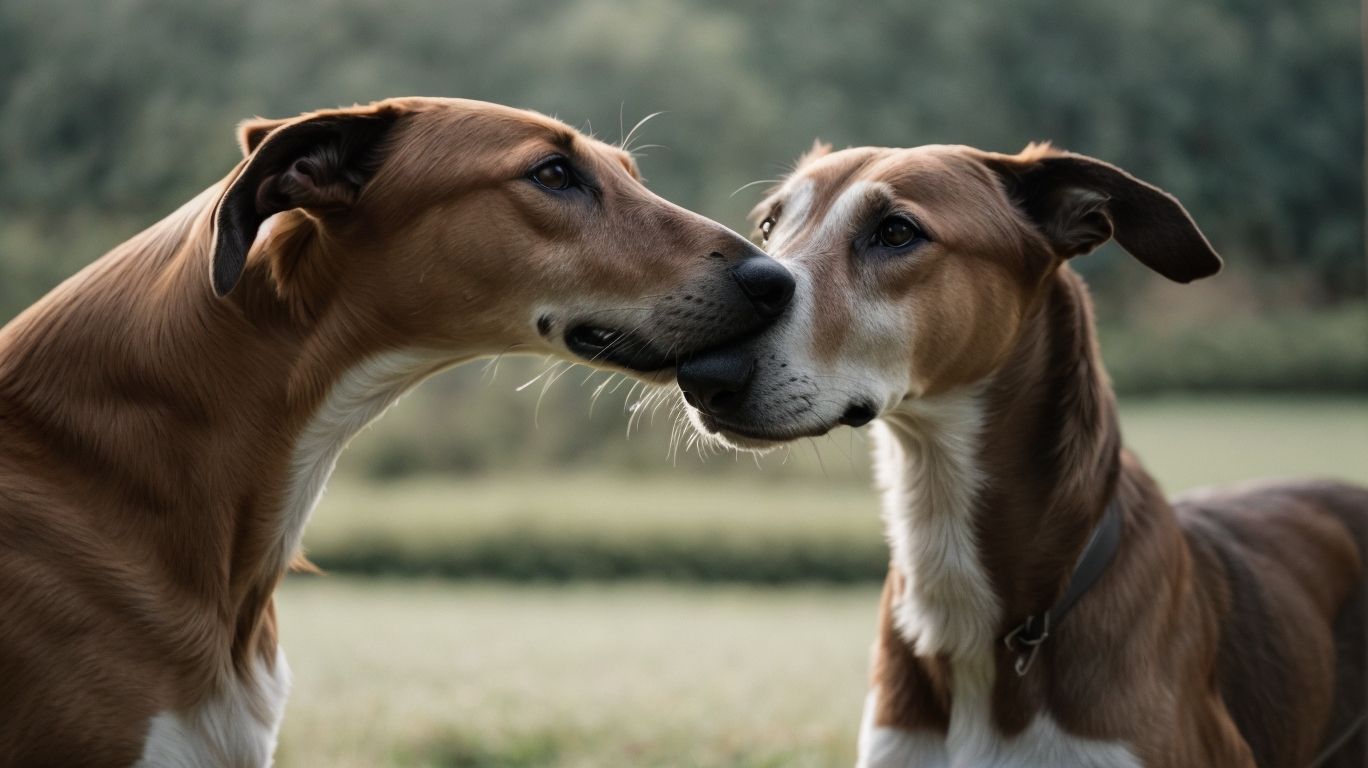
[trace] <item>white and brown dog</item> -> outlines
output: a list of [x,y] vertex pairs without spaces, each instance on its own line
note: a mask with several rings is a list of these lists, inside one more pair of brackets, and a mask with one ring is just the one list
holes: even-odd
[[814,150],[756,211],[770,253],[796,273],[799,290],[787,317],[757,338],[683,363],[678,379],[697,428],[734,446],[754,449],[875,420],[876,458],[891,553],[860,743],[860,766],[1189,768],[1214,767],[1306,768],[1320,754],[1329,766],[1365,765],[1365,550],[1368,545],[1368,490],[1334,482],[1281,483],[1205,492],[1171,503],[1121,441],[1114,398],[1097,353],[1087,292],[1066,262],[1113,238],[1137,259],[1169,279],[1186,282],[1218,272],[1221,262],[1177,200],[1105,163],[1037,145],[1010,156],[951,145],[910,149]]
[[164,220],[111,251],[0,330],[0,766],[259,766],[270,762],[290,678],[277,642],[272,594],[299,547],[301,533],[342,448],[357,431],[427,375],[462,361],[511,350],[553,354],[669,380],[676,357],[759,328],[781,314],[794,289],[789,273],[736,233],[656,197],[642,185],[630,155],[537,114],[470,100],[402,99],[242,126],[240,141],[245,157],[229,175]]

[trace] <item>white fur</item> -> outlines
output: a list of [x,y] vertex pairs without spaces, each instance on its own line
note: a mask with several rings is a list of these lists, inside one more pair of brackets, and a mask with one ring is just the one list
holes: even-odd
[[293,557],[299,546],[305,525],[317,503],[343,449],[358,432],[381,415],[401,396],[440,366],[437,356],[431,353],[412,351],[400,351],[382,354],[358,364],[343,374],[335,383],[296,443],[291,461],[286,501],[279,520],[280,566],[282,570]]
[[877,690],[868,698],[861,728],[859,768],[921,768],[925,766],[952,768],[1139,768],[1139,761],[1124,744],[1079,738],[1063,731],[1047,714],[1038,715],[1023,732],[1006,739],[995,728],[991,708],[995,678],[994,645],[1001,607],[979,557],[974,529],[975,499],[985,477],[976,460],[985,415],[978,393],[972,391],[908,401],[876,424],[877,474],[884,491],[884,517],[894,565],[904,578],[904,590],[894,604],[894,619],[900,633],[923,656],[945,655],[950,658],[952,687],[949,734],[944,735],[875,726],[873,707]]
[[273,668],[259,661],[247,676],[240,677],[231,672],[226,673],[216,693],[189,711],[177,713],[162,712],[152,718],[142,754],[134,768],[257,768],[271,765],[278,732],[290,686],[290,671],[283,653],[278,647]]
[[875,724],[876,704],[879,691],[877,685],[866,697],[860,728],[856,768],[950,768],[945,739],[939,735],[925,732],[914,732]]
[[1003,738],[992,724],[991,701],[994,673],[993,658],[989,655],[979,659],[953,662],[952,706],[949,733],[944,736],[928,731],[910,731],[873,724],[876,690],[871,692],[865,704],[856,768],[1081,768],[1141,768],[1141,762],[1124,744],[1076,737],[1063,731],[1048,715],[1038,715],[1027,728],[1012,738]]
[[909,401],[876,423],[877,474],[884,491],[884,519],[894,565],[904,578],[904,591],[895,604],[894,616],[898,628],[922,656],[946,654],[954,658],[971,657],[991,648],[1000,618],[1000,606],[985,569],[980,562],[974,526],[974,501],[984,477],[976,461],[984,413],[977,393],[967,392]]
[[[850,328],[839,350],[814,350],[813,325],[823,308],[814,306],[811,263],[845,253],[851,234],[872,199],[894,197],[891,188],[880,182],[854,182],[842,191],[819,222],[810,221],[814,191],[810,180],[793,180],[784,195],[786,209],[768,247],[794,274],[798,286],[786,320],[765,333],[759,351],[777,353],[785,366],[766,365],[752,385],[756,417],[779,435],[827,430],[851,403],[876,404],[882,417],[875,423],[877,476],[883,489],[883,514],[894,567],[903,578],[904,590],[894,601],[893,618],[900,635],[922,656],[945,656],[951,665],[951,708],[948,734],[906,731],[875,724],[877,689],[868,698],[860,732],[859,768],[1060,768],[1065,767],[1138,768],[1138,761],[1124,744],[1078,738],[1063,731],[1047,714],[1038,715],[1024,731],[1009,739],[998,733],[991,713],[995,646],[1003,609],[980,557],[976,532],[976,501],[986,478],[978,459],[986,415],[979,387],[931,397],[923,396],[924,384],[910,368],[906,301],[879,300],[868,296],[851,297]],[[774,443],[728,436],[727,441],[743,447],[763,447]]]
[[[153,717],[139,768],[157,766],[193,767],[269,766],[291,679],[283,653],[278,649],[274,670],[260,663],[246,680],[226,671],[213,695],[188,712],[162,712]],[[383,354],[357,364],[336,381],[297,441],[291,462],[289,483],[279,523],[279,569],[284,569],[298,548],[304,528],[344,447],[357,432],[386,411],[399,397],[441,365],[438,357],[429,353],[408,351]]]
[[867,700],[862,725],[857,768],[1059,768],[1141,768],[1141,762],[1124,744],[1076,737],[1063,731],[1048,715],[1038,715],[1027,728],[1012,738],[1003,738],[992,725],[991,700],[995,668],[990,654],[978,659],[952,662],[952,704],[949,733],[943,737],[929,731],[914,732],[873,724],[876,689]]
[[859,181],[851,184],[842,191],[823,218],[821,229],[813,237],[814,242],[824,244],[848,242],[855,227],[867,213],[871,200],[890,200],[895,197],[892,188],[884,182]]

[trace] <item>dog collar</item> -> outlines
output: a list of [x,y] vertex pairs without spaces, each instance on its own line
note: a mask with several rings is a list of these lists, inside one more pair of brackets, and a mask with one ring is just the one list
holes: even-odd
[[1043,613],[1031,615],[1004,637],[1004,645],[1017,656],[1013,666],[1018,676],[1024,676],[1031,666],[1041,646],[1050,635],[1052,622],[1057,626],[1080,598],[1096,583],[1112,561],[1120,541],[1122,517],[1119,501],[1113,499],[1108,505],[1075,564],[1063,595]]

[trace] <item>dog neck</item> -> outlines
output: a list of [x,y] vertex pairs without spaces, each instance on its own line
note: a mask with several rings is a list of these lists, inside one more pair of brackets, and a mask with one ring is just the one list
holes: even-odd
[[[231,663],[240,669],[275,653],[271,595],[297,550],[304,525],[345,443],[405,391],[432,372],[462,358],[407,350],[372,330],[352,301],[331,300],[324,281],[297,271],[319,261],[310,221],[300,213],[259,241],[238,289],[225,299],[215,299],[209,283],[208,252],[216,188],[211,188],[165,219],[101,258],[0,331],[0,418],[37,457],[33,476],[50,487],[70,489],[71,499],[100,499],[99,504],[72,504],[74,514],[145,568],[147,579],[188,600],[179,615],[196,617],[180,632],[202,631],[185,646],[221,648],[223,632],[231,636]],[[217,617],[226,625],[205,636],[203,616]],[[300,264],[287,283],[278,272]],[[265,258],[265,248],[283,249],[279,258]]]
[[908,401],[882,420],[877,433],[877,466],[884,493],[884,516],[894,564],[905,585],[893,613],[900,632],[922,656],[983,659],[1011,625],[1048,607],[1061,594],[1077,558],[1114,489],[1119,466],[1120,439],[1114,400],[1098,359],[1086,289],[1066,267],[1054,277],[1042,302],[1029,314],[1010,357],[988,381],[951,393]]

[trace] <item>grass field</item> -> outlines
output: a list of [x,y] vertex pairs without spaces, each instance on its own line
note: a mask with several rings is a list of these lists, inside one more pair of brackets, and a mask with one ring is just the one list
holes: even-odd
[[283,638],[296,677],[277,760],[282,767],[431,766],[445,768],[512,768],[536,766],[829,766],[851,763],[878,588],[818,588],[676,587],[640,584],[517,587],[408,581],[295,578],[286,583],[279,598]]
[[[333,483],[304,539],[312,557],[329,571],[342,572],[536,580],[649,578],[766,583],[802,581],[851,582],[878,579],[886,562],[875,494],[869,484],[865,439],[842,429],[829,439],[797,446],[795,460],[805,463],[803,473],[771,471],[785,456],[766,458],[757,466],[736,468],[730,456],[710,459],[728,470],[714,475],[672,469],[662,458],[660,473],[649,475],[596,472],[422,479],[379,485],[341,479]],[[1169,491],[1258,477],[1325,475],[1368,483],[1368,400],[1208,399],[1136,401],[1122,405],[1125,439]],[[817,450],[826,455],[819,466],[812,455]]]
[[[659,475],[516,475],[371,485],[342,479],[328,495],[305,538],[326,565],[404,565],[405,573],[489,572],[523,580],[585,575],[601,580],[562,585],[331,576],[291,578],[280,595],[283,637],[297,680],[281,738],[281,766],[430,766],[444,768],[512,768],[538,766],[846,766],[852,758],[878,586],[763,586],[601,582],[630,574],[641,551],[686,570],[654,575],[688,580],[781,581],[822,568],[877,577],[886,556],[860,441],[854,453],[826,448],[825,468],[800,475],[732,471],[713,477],[664,469]],[[1132,402],[1123,407],[1126,438],[1170,491],[1251,477],[1320,474],[1368,482],[1368,401],[1194,400]],[[720,569],[703,575],[687,568]]]

